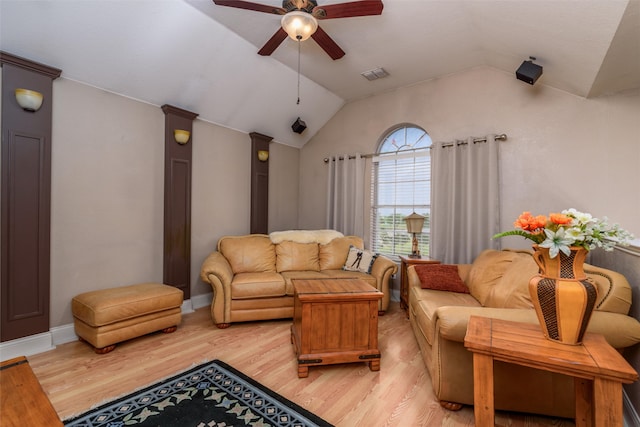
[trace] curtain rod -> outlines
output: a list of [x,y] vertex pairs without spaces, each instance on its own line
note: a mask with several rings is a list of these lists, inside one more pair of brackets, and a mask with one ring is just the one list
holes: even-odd
[[[454,140],[456,141],[440,143],[444,147],[449,147],[455,144],[460,145],[467,145],[469,141],[463,140]],[[507,141],[507,135],[503,133],[495,136],[496,141]],[[424,147],[426,148],[416,149],[400,150],[395,153],[401,153],[421,150],[430,149],[432,147]],[[361,155],[362,158],[371,158],[375,156],[380,155],[380,153],[370,153]],[[487,141],[486,137],[482,138],[474,138],[473,141],[475,143],[485,142]],[[330,161],[335,161],[336,158],[331,159],[331,158],[326,157],[322,160],[326,163]],[[354,159],[357,157],[354,155],[349,155],[347,159]],[[343,160],[345,159],[342,155],[336,159],[339,160]]]

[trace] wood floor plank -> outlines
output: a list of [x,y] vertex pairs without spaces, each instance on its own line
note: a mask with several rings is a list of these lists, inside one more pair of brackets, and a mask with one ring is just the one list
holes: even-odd
[[[296,360],[290,338],[291,320],[237,323],[226,329],[218,329],[213,325],[208,307],[183,316],[183,323],[174,334],[158,333],[119,344],[113,352],[98,356],[86,343],[76,342],[60,345],[55,350],[28,357],[30,365],[61,419],[67,419],[101,403],[129,393],[206,361],[220,359],[277,392],[339,427],[406,426],[474,426],[473,408],[466,406],[460,411],[452,412],[441,407],[433,395],[431,383],[406,316],[397,303],[392,303],[389,312],[379,318],[379,347],[382,355],[380,372],[372,372],[365,363],[310,367],[308,378],[298,379]],[[573,421],[521,414],[496,412],[496,425],[513,427],[574,426]]]

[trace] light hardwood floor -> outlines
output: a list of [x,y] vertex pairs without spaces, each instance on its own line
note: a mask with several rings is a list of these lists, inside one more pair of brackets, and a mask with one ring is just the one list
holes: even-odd
[[[117,345],[114,351],[105,355],[96,355],[86,343],[76,342],[60,345],[55,350],[28,357],[31,366],[61,419],[83,412],[91,407],[138,389],[198,364],[215,359],[220,359],[289,399],[313,412],[338,427],[419,426],[474,426],[473,407],[465,407],[456,413],[443,409],[434,397],[429,377],[419,353],[409,322],[397,303],[392,303],[389,313],[379,319],[379,345],[382,355],[380,372],[371,372],[364,363],[311,367],[308,378],[299,379],[292,345],[290,341],[290,320],[238,323],[225,330],[217,329],[212,323],[208,307],[183,316],[183,321],[177,332],[170,334],[158,333]],[[573,421],[529,415],[497,412],[495,425],[515,427],[574,426]]]

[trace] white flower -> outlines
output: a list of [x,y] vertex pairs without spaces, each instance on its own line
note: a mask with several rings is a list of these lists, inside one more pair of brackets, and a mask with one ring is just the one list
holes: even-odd
[[544,231],[547,238],[538,246],[549,249],[549,256],[554,259],[560,251],[569,256],[571,255],[571,251],[569,247],[575,242],[570,238],[565,237],[565,229],[561,228],[555,232],[546,228]]

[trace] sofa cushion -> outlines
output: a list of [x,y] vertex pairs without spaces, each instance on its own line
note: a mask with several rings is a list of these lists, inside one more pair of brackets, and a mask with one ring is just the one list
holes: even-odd
[[468,274],[466,283],[472,295],[484,306],[489,298],[492,288],[502,277],[506,271],[511,265],[514,258],[518,257],[518,252],[505,250],[501,251],[493,250],[489,249],[482,252],[474,261]]
[[276,268],[277,272],[305,270],[314,271],[319,271],[319,245],[316,243],[300,243],[289,241],[284,241],[276,245]]
[[532,277],[538,273],[538,267],[530,254],[524,253],[517,253],[513,259],[510,266],[505,271],[503,275],[491,289],[487,296],[484,304],[486,307],[501,308],[533,308],[529,291],[529,282]]
[[320,244],[319,251],[319,256],[320,270],[334,270],[341,269],[344,265],[348,255],[351,246],[362,249],[364,248],[363,240],[359,237],[355,236],[346,236],[333,239],[328,244]]
[[220,239],[218,245],[219,250],[229,262],[234,274],[249,272],[276,272],[275,266],[276,262],[275,247],[267,235],[248,235],[246,236],[228,236]]
[[423,289],[415,286],[410,289],[411,294],[409,298],[410,304],[410,309],[414,314],[416,322],[430,345],[433,345],[434,341],[437,316],[437,311],[440,307],[449,306],[480,307],[479,302],[469,294]]
[[260,273],[239,273],[235,275],[231,284],[231,289],[232,299],[252,299],[259,298],[280,297],[285,295],[285,280],[280,274],[273,272],[262,272]]
[[295,294],[294,293],[293,280],[300,279],[305,279],[309,280],[316,279],[324,279],[327,277],[318,271],[300,270],[298,271],[290,271],[282,272],[281,275],[285,281],[285,290],[286,294],[291,296]]
[[457,265],[435,264],[430,265],[416,265],[415,270],[421,282],[421,288],[462,293],[469,293],[469,289],[459,276]]
[[371,273],[372,266],[378,256],[378,254],[372,252],[364,249],[358,248],[354,246],[350,246],[348,254],[342,270],[351,271],[357,271],[365,273]]

